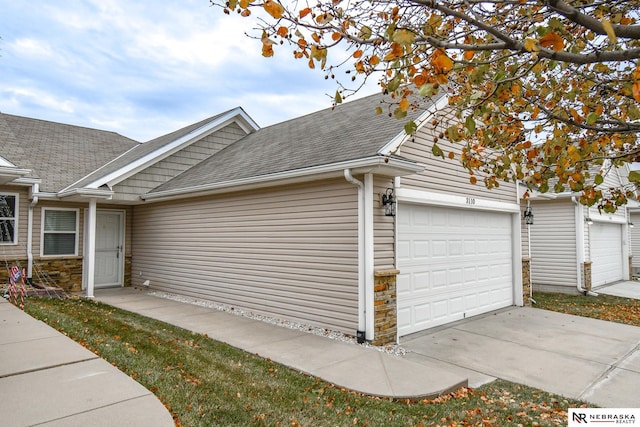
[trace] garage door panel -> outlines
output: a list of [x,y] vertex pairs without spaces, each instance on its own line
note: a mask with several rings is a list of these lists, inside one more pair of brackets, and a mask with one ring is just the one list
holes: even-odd
[[604,223],[595,223],[590,226],[589,232],[590,234],[590,249],[592,265],[592,286],[599,286],[618,281],[623,279],[622,235],[622,227],[620,224]]
[[511,244],[511,222],[509,214],[413,205],[400,205],[398,212],[398,266],[401,272],[398,278],[398,324],[400,336],[513,304],[513,292]]

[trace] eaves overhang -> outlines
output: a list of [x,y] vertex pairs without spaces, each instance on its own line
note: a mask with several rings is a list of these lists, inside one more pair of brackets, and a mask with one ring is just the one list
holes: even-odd
[[0,165],[0,185],[3,184],[11,183],[33,172],[29,169],[24,169],[11,166]]
[[86,188],[77,188],[75,189],[62,191],[56,194],[57,198],[61,200],[70,201],[86,201],[93,198],[98,199],[110,200],[113,196],[113,191],[109,189],[102,188],[98,189]]
[[392,177],[404,176],[414,174],[424,170],[426,166],[407,160],[383,156],[373,156],[365,158],[310,167],[220,182],[177,189],[148,193],[140,197],[147,202],[162,201],[202,196],[261,188],[278,185],[291,184],[330,178],[342,177],[345,169],[349,169],[353,175],[369,173]]

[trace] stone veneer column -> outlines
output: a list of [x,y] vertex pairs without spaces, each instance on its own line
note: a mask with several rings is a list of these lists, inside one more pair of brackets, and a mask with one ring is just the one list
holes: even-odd
[[591,291],[592,289],[592,278],[591,267],[592,263],[590,262],[585,262],[583,265],[583,274],[584,286],[583,286],[587,291]]
[[530,270],[531,262],[531,257],[523,257],[522,262],[522,274],[523,296],[523,305],[528,307],[532,306],[531,295],[531,291],[532,287]]
[[378,270],[374,272],[374,322],[375,324],[373,345],[380,345],[395,344],[397,340],[397,314],[396,291],[396,277],[400,271],[396,269],[391,269],[387,270]]

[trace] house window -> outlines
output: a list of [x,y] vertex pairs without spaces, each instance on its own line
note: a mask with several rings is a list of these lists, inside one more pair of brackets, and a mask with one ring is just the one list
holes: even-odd
[[42,255],[77,255],[78,233],[78,209],[59,209],[43,208],[43,214],[42,237]]
[[17,240],[17,220],[18,198],[17,194],[0,194],[0,244],[15,244]]

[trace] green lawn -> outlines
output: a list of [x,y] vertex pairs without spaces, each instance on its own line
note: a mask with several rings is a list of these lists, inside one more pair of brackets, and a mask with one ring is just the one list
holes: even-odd
[[498,381],[475,390],[463,389],[431,401],[398,401],[369,397],[337,388],[332,385],[198,334],[93,301],[75,298],[64,300],[30,298],[27,302],[26,311],[64,333],[119,368],[156,394],[173,415],[178,426],[362,426],[481,425],[485,426],[532,425],[566,425],[568,407],[578,407],[581,403],[535,389],[503,381]]
[[635,326],[640,326],[640,300],[619,297],[600,294],[596,297],[590,296],[547,293],[534,293],[533,297],[536,303],[533,307],[586,317],[627,324]]

